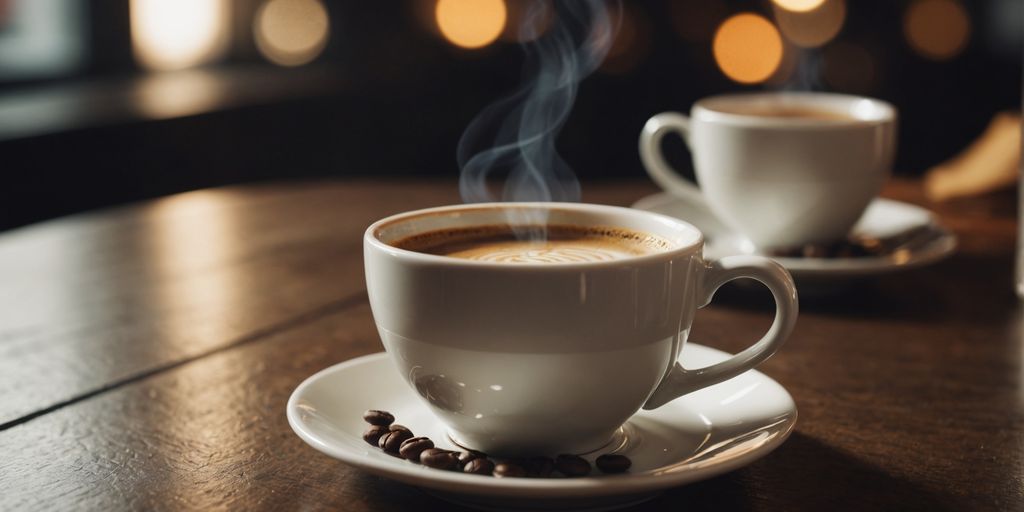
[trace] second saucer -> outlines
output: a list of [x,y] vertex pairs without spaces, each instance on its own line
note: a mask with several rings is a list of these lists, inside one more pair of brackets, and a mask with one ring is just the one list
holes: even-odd
[[[794,278],[804,281],[822,281],[872,276],[927,265],[941,260],[954,252],[957,244],[956,236],[942,225],[931,212],[915,205],[879,197],[871,203],[851,233],[851,237],[881,241],[892,241],[892,246],[877,255],[826,258],[808,257],[772,257],[790,271]],[[706,257],[715,258],[733,254],[756,254],[757,250],[748,240],[728,227],[713,215],[705,204],[681,199],[666,192],[662,192],[642,198],[634,204],[634,208],[669,215],[694,224],[707,236],[705,251]]]

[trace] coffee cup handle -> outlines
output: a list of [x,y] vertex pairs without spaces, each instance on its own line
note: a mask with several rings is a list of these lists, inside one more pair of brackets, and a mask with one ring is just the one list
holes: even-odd
[[639,139],[639,152],[643,165],[652,179],[665,190],[676,196],[695,204],[703,204],[704,200],[698,187],[672,169],[662,154],[661,145],[664,136],[672,132],[678,133],[689,147],[689,128],[690,120],[686,115],[675,112],[664,112],[651,117],[644,126]]
[[775,261],[760,256],[744,255],[724,257],[705,266],[702,283],[698,297],[702,308],[708,304],[719,287],[729,281],[740,278],[752,278],[767,286],[774,298],[776,305],[776,315],[767,333],[756,343],[725,361],[700,369],[685,369],[677,361],[642,408],[647,410],[657,408],[681,396],[730,379],[753,368],[770,357],[785,341],[792,332],[798,313],[798,295],[793,281],[788,271]]

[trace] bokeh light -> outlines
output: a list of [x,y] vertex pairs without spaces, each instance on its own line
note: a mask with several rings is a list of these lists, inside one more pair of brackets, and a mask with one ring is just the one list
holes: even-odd
[[612,26],[618,25],[618,30],[606,56],[600,67],[601,71],[614,74],[627,73],[636,67],[647,55],[651,45],[650,34],[652,30],[650,22],[646,14],[633,4],[623,4],[621,10],[610,12]]
[[961,53],[967,44],[971,30],[970,20],[964,7],[957,0],[917,0],[908,7],[903,20],[904,35],[912,49],[924,57],[935,60],[946,60],[954,57]]
[[317,57],[323,50],[328,40],[330,24],[328,14],[323,4],[318,0],[270,0],[261,6],[255,16],[253,30],[257,47],[262,55],[272,62],[285,66],[296,66],[308,63]]
[[229,39],[228,28],[229,15],[227,0],[131,0],[129,7],[132,47],[135,58],[142,67],[152,70],[174,70],[187,68],[213,61],[225,54]]
[[749,84],[763,82],[775,72],[781,62],[783,54],[783,46],[780,34],[772,23],[760,15],[749,13],[739,13],[725,20],[716,31],[713,42],[713,54],[719,67],[726,76],[737,82]]
[[774,8],[775,19],[782,34],[795,45],[806,48],[818,47],[833,39],[840,32],[846,17],[846,6],[844,0],[826,0],[819,3],[817,8],[799,12],[777,7]]
[[435,19],[442,34],[448,41],[457,46],[469,49],[481,48],[491,43],[501,35],[505,27],[507,19],[507,9],[504,0],[438,0],[435,9]]
[[793,12],[806,12],[819,8],[826,0],[773,0],[773,3],[778,7]]

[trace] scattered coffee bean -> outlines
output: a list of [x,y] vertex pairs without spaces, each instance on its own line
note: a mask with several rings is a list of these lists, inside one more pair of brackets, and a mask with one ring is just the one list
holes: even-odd
[[395,456],[400,456],[399,452],[402,442],[413,437],[412,433],[407,430],[392,430],[382,435],[378,441],[378,446],[388,453]]
[[476,458],[471,460],[464,466],[463,471],[466,473],[481,475],[491,475],[495,469],[494,463],[488,459],[484,458]]
[[420,455],[423,451],[434,447],[434,443],[427,437],[412,437],[402,442],[399,449],[399,452],[402,457],[413,462],[419,462]]
[[605,473],[621,473],[627,471],[631,466],[631,461],[629,458],[622,455],[612,454],[605,454],[598,457],[595,462],[598,468]]
[[408,434],[412,434],[412,431],[408,428],[402,425],[396,424],[391,424],[388,428],[392,431],[404,431],[410,433]]
[[448,470],[458,467],[458,454],[452,451],[436,448],[430,448],[421,452],[420,457],[420,462],[424,465],[432,468]]
[[578,456],[567,454],[557,455],[554,465],[557,470],[568,477],[573,477],[584,476],[590,473],[591,469],[589,462]]
[[387,427],[379,425],[371,425],[363,434],[363,440],[374,446],[378,446],[379,438],[384,434],[389,432]]
[[526,471],[528,477],[539,478],[546,478],[551,476],[555,468],[554,462],[551,458],[542,456],[534,457],[520,461]]
[[473,450],[467,450],[465,451],[461,451],[458,455],[460,465],[465,465],[472,461],[478,459],[485,458],[488,456],[481,452]]
[[378,410],[367,410],[362,417],[368,424],[375,425],[386,426],[392,424],[395,420],[394,416],[389,412]]
[[496,465],[493,470],[493,476],[500,478],[509,477],[526,477],[528,472],[522,467],[512,463],[502,463]]
[[[509,477],[549,478],[555,470],[569,477],[587,476],[591,471],[591,464],[581,457],[569,454],[563,454],[554,459],[542,456],[520,459],[495,465],[484,453],[472,449],[459,452],[437,448],[428,437],[415,437],[410,428],[394,423],[395,417],[386,411],[368,410],[363,416],[364,420],[371,425],[363,434],[364,441],[381,448],[388,454],[421,463],[428,467],[445,470],[460,469],[467,474],[490,475],[500,478]],[[629,470],[632,464],[628,457],[616,454],[605,454],[596,458],[596,465],[603,473],[621,473]]]

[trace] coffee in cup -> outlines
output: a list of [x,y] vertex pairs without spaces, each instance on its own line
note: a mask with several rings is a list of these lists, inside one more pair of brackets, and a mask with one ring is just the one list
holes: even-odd
[[[680,220],[645,211],[599,205],[560,203],[489,203],[436,208],[395,215],[372,224],[364,234],[364,256],[368,294],[378,332],[395,368],[442,422],[448,426],[450,438],[462,446],[500,456],[582,453],[601,448],[639,408],[657,408],[676,398],[733,377],[756,366],[775,352],[791,332],[797,313],[796,291],[789,275],[779,264],[759,256],[732,256],[709,262],[702,257],[703,237],[698,229]],[[777,303],[776,317],[766,336],[726,362],[701,369],[683,369],[676,361],[685,344],[696,309],[708,303],[716,289],[725,282],[744,277],[760,280],[771,290]],[[544,218],[545,224],[515,224],[512,218]],[[519,239],[516,234],[546,232],[545,240]]]
[[835,111],[799,105],[755,105],[743,107],[732,107],[726,106],[720,111],[737,115],[812,121],[825,121],[848,122],[854,121],[858,119],[842,111]]
[[637,232],[621,228],[560,225],[533,225],[519,226],[516,230],[506,224],[498,224],[427,232],[407,237],[392,243],[396,247],[417,252],[467,259],[505,263],[559,263],[607,261],[654,253],[671,247],[671,242],[652,234]]
[[[644,127],[639,142],[640,155],[647,172],[662,188],[683,200],[705,202],[719,219],[762,249],[790,249],[812,244],[827,244],[844,239],[890,175],[896,144],[896,108],[882,101],[858,96],[821,93],[777,92],[712,96],[694,103],[689,116],[670,111],[653,116]],[[660,143],[666,134],[679,133],[690,148],[699,189],[672,169],[661,154]]]

